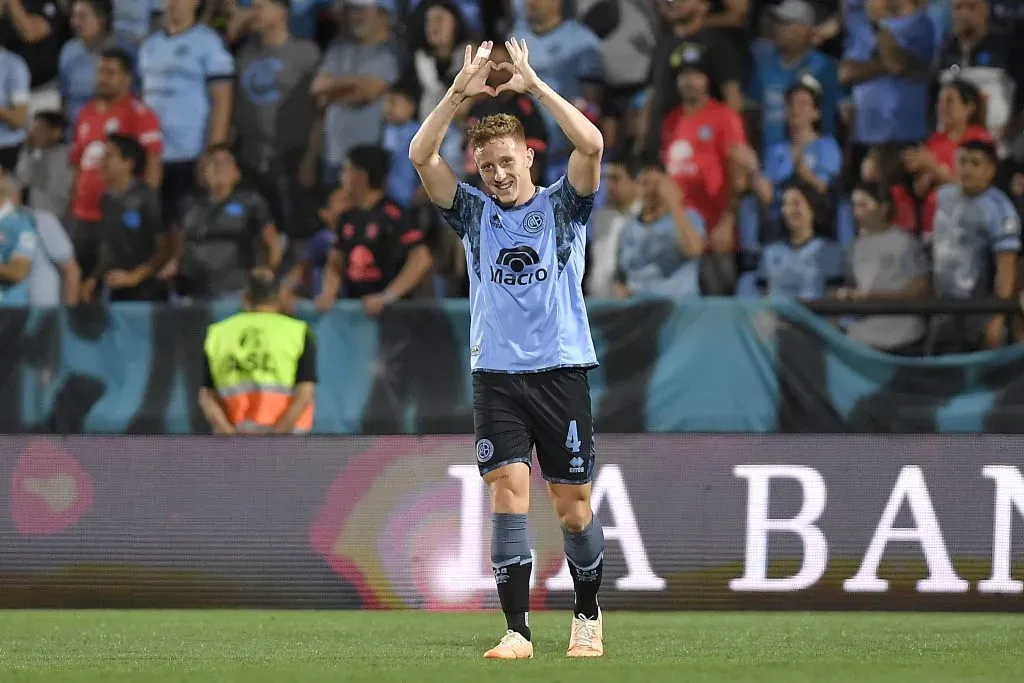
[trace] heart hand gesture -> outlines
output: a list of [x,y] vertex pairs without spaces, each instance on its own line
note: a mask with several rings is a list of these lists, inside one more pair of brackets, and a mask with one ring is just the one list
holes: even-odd
[[495,89],[487,85],[487,80],[495,65],[489,61],[490,52],[493,46],[492,41],[485,41],[480,45],[474,57],[471,45],[466,45],[464,65],[454,80],[452,87],[454,92],[468,98],[472,98],[483,93],[493,96],[496,94]]
[[509,71],[512,75],[510,80],[497,88],[496,95],[504,92],[527,93],[534,93],[540,84],[540,79],[529,63],[529,51],[525,40],[518,40],[514,37],[505,43],[512,64],[506,62],[495,66],[496,70]]

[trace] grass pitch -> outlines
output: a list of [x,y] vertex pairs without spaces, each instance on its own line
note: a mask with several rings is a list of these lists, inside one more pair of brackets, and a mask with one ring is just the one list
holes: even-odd
[[409,612],[180,611],[0,611],[0,682],[180,682],[199,683],[368,682],[517,683],[579,681],[583,683],[742,682],[790,683],[835,681],[852,683],[973,681],[990,683],[1024,681],[1024,615],[829,613],[606,613],[606,655],[602,660],[577,661],[564,658],[570,618],[564,613],[531,613],[537,653],[533,661],[497,662],[481,660],[483,651],[494,644],[504,629],[501,614],[445,614]]

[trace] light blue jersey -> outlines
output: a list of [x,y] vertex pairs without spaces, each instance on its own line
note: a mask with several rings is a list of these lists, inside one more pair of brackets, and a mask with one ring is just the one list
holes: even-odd
[[[8,203],[0,207],[0,263],[7,264],[17,258],[34,259],[36,250],[36,235],[30,218],[22,212],[16,210]],[[27,277],[16,284],[0,280],[0,306],[26,306],[29,301],[29,278]]]
[[564,176],[549,188],[539,188],[530,202],[505,210],[492,198],[466,184],[460,182],[452,208],[441,212],[462,239],[465,247],[470,283],[471,329],[470,344],[471,370],[510,373],[531,373],[567,367],[593,367],[598,365],[583,296],[582,285],[585,263],[586,226],[593,208],[593,196],[581,197]]
[[201,154],[205,145],[208,118],[212,107],[207,89],[211,83],[232,79],[234,75],[234,61],[225,48],[220,37],[209,27],[196,25],[184,31],[170,36],[165,30],[158,30],[145,40],[139,52],[138,69],[143,88],[143,100],[159,117],[164,138],[164,160],[168,162],[191,161]]

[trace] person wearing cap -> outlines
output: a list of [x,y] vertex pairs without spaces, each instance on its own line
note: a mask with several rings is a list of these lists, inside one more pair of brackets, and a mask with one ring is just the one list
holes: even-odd
[[839,93],[836,63],[833,59],[812,48],[811,40],[816,18],[814,8],[805,0],[785,0],[772,10],[772,41],[759,41],[755,46],[755,70],[751,81],[750,96],[761,105],[762,150],[786,140],[786,92],[805,77],[809,76],[817,83],[819,90],[817,96],[820,113],[819,123],[821,131],[827,135],[833,134]]
[[317,381],[317,347],[313,333],[306,323],[280,313],[277,291],[273,273],[267,269],[254,269],[250,274],[243,301],[245,310],[209,327],[204,342],[205,378],[198,397],[200,407],[213,431],[219,434],[255,433],[307,433],[313,428],[315,388]]
[[292,236],[307,236],[313,229],[301,208],[313,204],[301,187],[310,188],[316,184],[322,121],[308,91],[319,66],[320,50],[313,41],[293,36],[289,31],[289,0],[253,0],[253,33],[236,56],[237,80],[235,91],[234,126],[238,143],[238,160],[244,179],[266,199],[275,224]]
[[682,104],[667,115],[662,126],[661,158],[666,171],[683,190],[686,207],[696,209],[708,227],[708,238],[712,253],[705,261],[703,292],[713,295],[730,293],[735,281],[735,248],[736,204],[747,175],[739,159],[754,155],[747,144],[743,123],[738,113],[722,102],[711,97],[709,72],[711,68],[705,52],[695,49],[683,53],[681,63],[676,70],[676,81]]
[[378,144],[383,131],[383,95],[399,76],[399,60],[391,41],[390,22],[396,10],[395,0],[347,0],[349,38],[338,37],[325,52],[320,71],[313,81],[310,92],[324,111],[324,183],[331,186],[338,182],[341,168],[349,150],[357,146]]

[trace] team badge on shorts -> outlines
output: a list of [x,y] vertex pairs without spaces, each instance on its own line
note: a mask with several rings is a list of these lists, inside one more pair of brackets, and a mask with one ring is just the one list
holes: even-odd
[[492,442],[488,439],[484,438],[477,441],[476,448],[476,457],[479,463],[486,463],[494,456],[494,447]]

